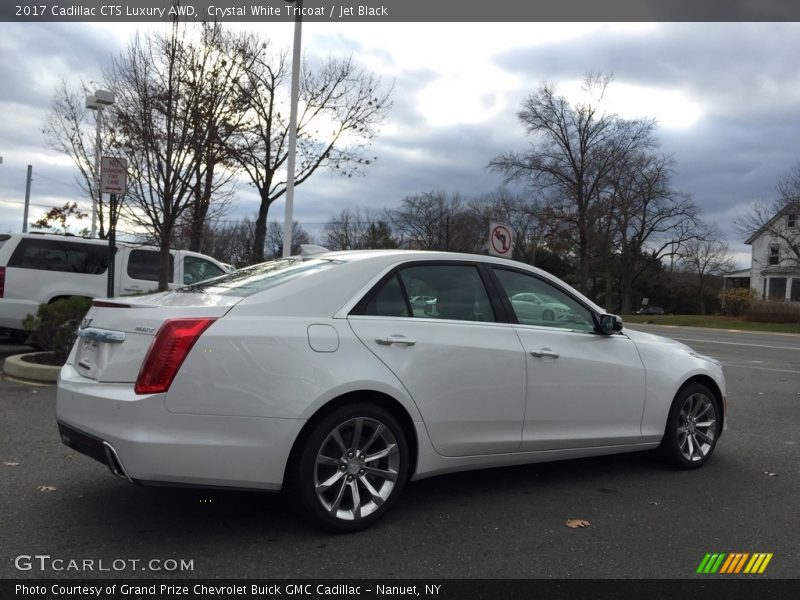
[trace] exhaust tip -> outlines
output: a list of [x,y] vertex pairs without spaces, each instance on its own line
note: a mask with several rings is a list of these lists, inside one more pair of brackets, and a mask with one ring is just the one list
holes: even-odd
[[125,470],[114,448],[106,441],[102,441],[107,460],[107,464],[112,474],[133,483],[133,481]]

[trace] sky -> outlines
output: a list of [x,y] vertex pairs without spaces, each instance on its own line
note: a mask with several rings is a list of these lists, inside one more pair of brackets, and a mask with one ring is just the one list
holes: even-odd
[[[673,187],[694,197],[706,220],[719,226],[741,266],[749,266],[749,250],[732,221],[756,199],[773,200],[778,182],[800,158],[800,24],[794,23],[587,23],[303,23],[303,52],[308,58],[350,55],[394,87],[392,108],[369,153],[379,158],[363,175],[348,179],[321,171],[295,190],[295,220],[317,235],[326,221],[344,208],[368,207],[378,209],[396,206],[403,197],[433,190],[458,192],[468,199],[501,186],[501,177],[486,170],[487,163],[501,152],[525,150],[529,142],[516,116],[523,99],[548,80],[569,98],[576,97],[584,74],[591,72],[613,73],[614,80],[605,99],[604,109],[628,118],[655,117],[661,152],[673,155],[676,162]],[[36,219],[49,207],[75,200],[89,208],[74,181],[74,168],[69,159],[48,148],[40,131],[61,77],[76,87],[80,81],[99,81],[112,56],[121,51],[136,31],[164,27],[154,24],[51,23],[0,23],[0,233],[21,231],[27,165],[33,165],[30,222]],[[259,202],[251,187],[239,185],[229,221],[255,214]],[[292,23],[233,25],[252,28],[288,49],[292,38]],[[269,218],[283,221],[283,200],[272,205]]]

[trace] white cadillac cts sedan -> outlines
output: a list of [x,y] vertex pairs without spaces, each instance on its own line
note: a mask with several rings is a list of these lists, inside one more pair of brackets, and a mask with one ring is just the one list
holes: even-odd
[[[333,531],[353,531],[374,523],[395,503],[406,481],[454,471],[659,448],[679,468],[692,469],[708,461],[723,430],[726,407],[724,377],[719,363],[671,340],[622,328],[622,323],[560,280],[527,265],[484,256],[408,251],[350,251],[271,261],[164,294],[94,301],[58,383],[57,418],[63,443],[108,465],[113,474],[138,483],[287,490],[312,521]],[[519,293],[547,297],[567,308],[554,319],[533,311],[517,312]]]

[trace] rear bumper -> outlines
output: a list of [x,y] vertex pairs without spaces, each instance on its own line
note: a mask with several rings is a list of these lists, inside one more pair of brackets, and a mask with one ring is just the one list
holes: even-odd
[[137,482],[277,490],[281,487],[286,463],[293,444],[305,420],[177,414],[165,410],[163,394],[136,396],[132,384],[105,384],[83,377],[70,364],[62,367],[57,394],[57,416],[64,443],[78,451],[108,465],[113,473]]
[[106,441],[100,439],[58,422],[59,433],[64,444],[79,452],[88,456],[108,466],[112,474],[127,480],[133,481],[127,474],[113,446]]

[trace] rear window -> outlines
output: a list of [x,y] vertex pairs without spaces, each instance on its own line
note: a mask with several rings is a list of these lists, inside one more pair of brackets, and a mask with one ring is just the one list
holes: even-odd
[[7,266],[17,268],[85,274],[101,274],[106,271],[108,264],[108,246],[68,241],[22,238],[16,246]]
[[256,293],[279,285],[297,277],[328,269],[342,262],[337,261],[317,259],[301,260],[289,258],[272,261],[244,268],[234,272],[200,283],[180,288],[176,291],[186,293],[204,293],[227,296],[247,297]]

